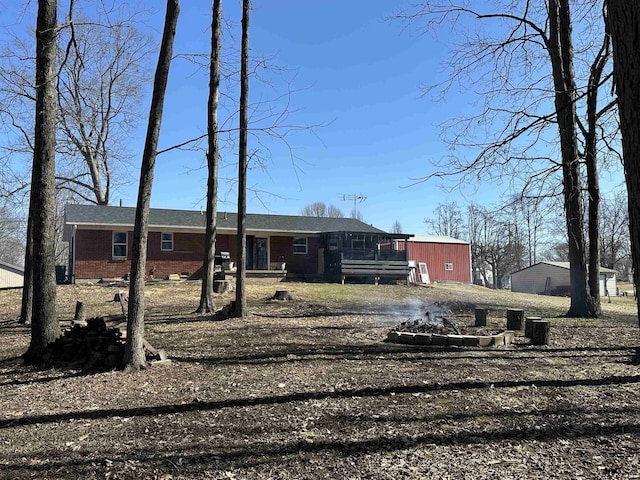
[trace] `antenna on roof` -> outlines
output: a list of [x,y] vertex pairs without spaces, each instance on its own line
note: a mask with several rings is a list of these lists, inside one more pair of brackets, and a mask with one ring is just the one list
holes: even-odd
[[354,204],[354,218],[358,219],[358,217],[357,204],[360,203],[364,202],[367,198],[366,196],[360,193],[358,194],[338,194],[341,198],[342,200],[349,201],[353,200]]

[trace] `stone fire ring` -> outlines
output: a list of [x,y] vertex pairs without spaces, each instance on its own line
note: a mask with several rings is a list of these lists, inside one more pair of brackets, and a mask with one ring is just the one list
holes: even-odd
[[464,347],[492,347],[510,345],[516,336],[514,331],[507,330],[497,334],[478,336],[474,335],[438,334],[405,332],[401,331],[390,331],[385,341],[391,343],[395,343],[415,345],[451,346]]

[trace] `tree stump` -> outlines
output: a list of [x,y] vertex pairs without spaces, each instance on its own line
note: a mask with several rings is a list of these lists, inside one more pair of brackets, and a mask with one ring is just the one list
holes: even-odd
[[549,321],[541,320],[537,320],[532,322],[532,334],[530,342],[531,345],[544,345],[548,344],[550,328],[550,325]]
[[488,309],[484,308],[475,308],[475,321],[474,326],[478,327],[487,325],[487,319]]
[[84,322],[86,319],[86,307],[84,303],[77,300],[76,305],[74,319],[75,322]]
[[295,299],[293,295],[288,291],[284,291],[278,290],[278,292],[277,290],[272,298],[275,300],[280,300],[284,301],[293,300]]
[[532,325],[534,321],[538,321],[543,319],[540,317],[534,316],[530,316],[532,317],[526,317],[525,322],[525,334],[524,332],[525,337],[530,338],[532,337]]
[[507,319],[507,327],[506,325],[507,330],[521,330],[523,325],[524,314],[524,310],[520,309],[507,309],[506,313]]
[[231,287],[231,282],[228,280],[214,280],[213,287],[214,292],[217,293],[225,293],[230,291]]

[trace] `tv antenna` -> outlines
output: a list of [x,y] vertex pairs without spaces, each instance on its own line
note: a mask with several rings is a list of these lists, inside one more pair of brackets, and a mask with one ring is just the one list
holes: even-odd
[[357,204],[360,203],[364,202],[367,198],[366,196],[360,193],[358,194],[338,194],[342,200],[347,201],[353,201],[354,203],[354,218],[358,218]]

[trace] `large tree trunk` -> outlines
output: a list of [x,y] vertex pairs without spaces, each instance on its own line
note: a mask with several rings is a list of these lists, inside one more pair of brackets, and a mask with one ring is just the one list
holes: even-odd
[[564,191],[564,204],[568,237],[569,260],[570,264],[571,304],[566,316],[575,317],[595,317],[597,314],[594,301],[587,289],[587,276],[583,219],[583,208],[576,123],[576,94],[575,75],[573,63],[572,29],[570,19],[569,0],[550,0],[548,5],[550,34],[549,39],[549,52],[552,63],[552,69],[555,92],[555,107],[557,114],[562,161],[562,168]]
[[144,289],[148,233],[149,208],[154,172],[155,161],[160,130],[166,89],[171,61],[179,8],[179,0],[167,0],[167,6],[164,29],[154,83],[146,138],[142,161],[132,249],[128,311],[127,336],[123,364],[124,370],[137,370],[147,365],[143,348],[145,307]]
[[[617,91],[620,125],[622,136],[623,160],[628,197],[629,223],[634,284],[637,290],[640,285],[640,5],[637,1],[621,0],[607,0],[607,24],[612,38],[615,86]],[[640,301],[638,307],[638,317],[640,320]]]
[[249,36],[249,24],[250,0],[243,0],[241,55],[241,78],[240,111],[239,160],[238,189],[238,226],[237,241],[238,261],[236,279],[236,291],[235,316],[244,318],[247,314],[246,289],[246,207],[246,181],[248,162],[247,148],[248,120],[247,116],[249,81],[248,76]]
[[45,348],[62,334],[55,313],[56,292],[55,265],[55,210],[56,205],[55,184],[56,108],[56,90],[55,85],[56,61],[57,0],[39,0],[36,31],[36,107],[34,145],[30,206],[29,210],[32,217],[33,293],[31,332],[31,341],[24,358],[27,363],[37,363],[41,361]]
[[222,11],[221,6],[222,0],[214,0],[212,7],[212,29],[210,67],[209,95],[208,100],[208,151],[207,155],[208,173],[205,246],[205,252],[203,264],[203,275],[201,289],[200,303],[196,311],[198,313],[213,312],[215,308],[213,297],[213,290],[215,270],[215,250],[217,218],[218,177],[219,161],[218,128],[218,118],[217,113],[218,107],[221,61],[220,57],[221,39],[221,23]]

